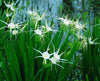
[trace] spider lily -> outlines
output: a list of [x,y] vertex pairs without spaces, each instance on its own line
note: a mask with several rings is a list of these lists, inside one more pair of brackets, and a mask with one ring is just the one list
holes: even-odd
[[13,30],[12,33],[14,35],[16,35],[18,32],[18,30]]
[[[7,26],[8,29],[9,27],[10,31],[11,34],[11,31],[13,35],[14,34],[17,34],[18,31],[17,30],[15,31],[12,32],[12,31],[14,29],[19,29],[20,26],[22,26],[22,25],[18,25],[21,23],[14,24],[13,22],[9,23],[9,24],[4,21],[0,20],[2,22],[6,24]],[[6,28],[6,26],[5,26],[1,28],[0,29],[2,29]],[[25,24],[25,26],[26,26],[26,25]],[[24,28],[23,27],[23,29],[24,29]]]
[[61,57],[64,53],[64,52],[60,54],[58,54],[60,50],[61,49],[57,49],[59,50],[53,53],[55,60],[56,58],[58,62],[65,62],[69,60],[61,59]]
[[47,32],[52,31],[56,31],[58,30],[53,30],[52,28],[48,26],[47,21],[46,23],[46,28]]
[[37,34],[41,36],[42,36],[42,31],[38,29],[36,31],[35,29],[35,34]]
[[66,25],[68,25],[72,24],[72,21],[66,18],[67,19],[61,18],[57,18],[60,20]]
[[42,32],[42,30],[38,29],[32,31],[36,32],[32,34],[31,39],[33,35],[36,34],[42,37],[45,36],[43,34],[47,32]]
[[27,12],[25,11],[27,13],[30,15],[32,15],[36,16],[37,14],[37,12],[33,11],[32,11],[28,9],[28,11]]
[[15,28],[15,24],[12,22],[8,24],[8,28],[13,29]]
[[[8,27],[9,29],[10,27],[10,32],[11,34],[11,30],[15,28],[15,24],[13,22],[9,23],[9,24],[4,21],[0,20],[1,22],[5,23]],[[2,29],[7,27],[5,26],[6,27],[2,27]]]
[[[49,59],[52,63],[53,64],[57,65],[62,68],[64,69],[64,67],[60,66],[62,65],[57,64],[57,59],[53,57]],[[51,66],[52,66],[52,65],[51,64]]]
[[97,39],[96,39],[92,41],[92,38],[90,36],[89,40],[89,44],[95,44],[93,45],[98,44],[100,44],[95,42]]
[[5,5],[13,11],[15,11],[14,6],[13,8],[14,4],[15,3],[8,4],[7,5],[5,1],[4,0]]
[[41,54],[41,56],[34,57],[36,58],[40,57],[44,59],[46,65],[46,60],[49,59],[52,54],[49,54],[48,52],[48,48],[47,51],[43,52],[43,53],[40,51],[34,48],[33,49]]
[[[52,62],[52,64],[60,66],[62,68],[63,68],[61,65],[58,64],[60,62],[62,62],[62,63],[68,63],[68,62],[65,62],[69,60],[66,60],[66,59],[61,59],[61,56],[64,54],[64,52],[60,54],[58,54],[60,50],[59,48],[58,51],[55,52],[55,48],[54,45],[53,46],[54,47],[54,53],[52,53],[53,54],[53,57],[49,59]],[[69,62],[70,63],[70,62]]]
[[85,24],[83,25],[77,21],[78,22],[73,23],[75,24],[75,28],[79,29],[80,30],[84,28],[88,28],[84,26],[86,25]]
[[[12,29],[17,28],[18,30],[19,26],[22,26],[22,25],[19,25],[20,23],[15,24],[12,22],[8,24],[8,23],[5,22],[5,21],[0,20],[1,22],[5,23],[8,26],[8,28]],[[21,23],[22,23],[22,22]]]

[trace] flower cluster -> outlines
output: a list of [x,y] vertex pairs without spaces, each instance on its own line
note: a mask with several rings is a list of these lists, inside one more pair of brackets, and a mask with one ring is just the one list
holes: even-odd
[[17,24],[13,23],[15,22],[7,23],[4,21],[0,20],[2,22],[6,24],[7,26],[2,27],[1,29],[3,29],[7,27],[9,29],[10,33],[11,34],[15,35],[21,32],[18,31],[22,31],[26,26],[26,23],[22,28],[21,25],[22,27],[21,23],[15,23]]
[[54,52],[52,53],[47,52],[49,51],[49,47],[46,51],[42,52],[34,48],[33,49],[41,54],[41,56],[37,56],[34,58],[36,58],[40,57],[44,59],[45,63],[46,64],[47,64],[46,60],[52,61],[51,62],[51,67],[53,63],[55,65],[56,65],[62,68],[64,68],[59,64],[60,62],[64,63],[68,63],[73,64],[70,62],[67,61],[69,60],[63,59],[61,57],[64,53],[64,52],[60,54],[59,53],[60,49],[58,49],[55,53],[55,49],[54,47]]
[[67,18],[66,16],[64,20],[64,18],[57,18],[60,20],[67,26],[69,25],[73,25],[74,27],[75,28],[79,30],[83,30],[82,29],[87,27],[85,27],[85,23],[84,25],[82,24],[78,21],[72,21],[72,20]]

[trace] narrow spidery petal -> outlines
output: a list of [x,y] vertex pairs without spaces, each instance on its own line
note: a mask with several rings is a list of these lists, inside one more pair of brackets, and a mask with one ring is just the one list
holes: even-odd
[[67,61],[69,60],[63,59],[59,59],[62,61]]
[[0,20],[2,22],[6,24],[7,26],[8,24],[4,21]]
[[65,53],[64,52],[59,55],[61,56]]
[[34,58],[38,58],[41,57],[42,59],[42,56],[37,56]]
[[56,65],[57,65],[63,69],[64,69],[64,67],[56,63]]
[[8,17],[12,15],[12,13],[8,14],[9,13],[6,13],[6,17]]
[[4,29],[5,28],[7,27],[5,26],[3,27],[1,27],[0,30]]
[[34,48],[33,49],[41,54],[42,54],[42,52]]

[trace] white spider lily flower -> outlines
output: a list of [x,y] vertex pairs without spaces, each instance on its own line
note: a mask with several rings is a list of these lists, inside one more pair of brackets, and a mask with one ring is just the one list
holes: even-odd
[[88,28],[84,26],[86,25],[85,24],[83,25],[77,21],[78,22],[73,23],[75,24],[75,28],[79,29],[80,30],[84,28]]
[[38,29],[34,30],[32,30],[32,31],[36,32],[32,34],[31,39],[35,33],[36,34],[42,37],[45,36],[42,34],[47,32],[42,32],[42,30]]
[[[60,56],[62,55],[58,55],[58,54],[60,50],[59,48],[57,52],[54,52],[54,57],[58,60],[60,60]],[[54,48],[54,50],[55,50],[55,49]]]
[[66,25],[74,24],[73,23],[71,20],[62,18],[57,18],[59,19]]
[[7,5],[5,1],[4,0],[5,5],[13,11],[15,11],[14,6],[13,8],[14,4],[15,3],[8,4]]
[[75,24],[75,27],[78,29],[82,29],[83,28],[82,24],[78,23],[79,24]]
[[57,59],[54,57],[53,57],[49,59],[52,63],[52,64],[57,65],[62,68],[64,69],[65,68],[60,65],[56,63],[58,62]]
[[[8,23],[6,23],[5,21],[0,20],[1,22],[5,23],[8,26],[8,28],[10,28],[10,29],[19,28],[19,26],[22,26],[22,25],[19,25],[20,23],[15,24],[12,22],[8,24]],[[21,23],[22,23],[22,22]]]
[[43,51],[42,57],[45,59],[49,59],[50,57],[50,53],[49,55],[48,51],[44,52]]
[[[57,65],[60,67],[64,69],[61,65],[57,64],[60,62],[64,63],[68,63],[73,64],[70,62],[66,62],[69,61],[65,59],[61,59],[61,57],[64,53],[64,52],[60,54],[58,54],[60,50],[59,48],[58,51],[51,54],[53,54],[53,57],[49,59],[52,63],[52,64]],[[55,47],[54,50],[55,52]],[[53,45],[53,47],[54,47],[54,46]]]
[[9,24],[4,21],[0,20],[1,22],[5,23],[8,27],[8,28],[12,29],[11,30],[15,28],[15,24],[13,22],[9,23]]
[[49,55],[48,50],[42,53],[42,52],[38,50],[33,48],[33,49],[41,54],[41,56],[34,57],[36,58],[40,57],[44,59],[46,65],[46,60],[49,59],[52,54],[50,54]]
[[53,30],[52,28],[48,26],[47,21],[46,23],[46,28],[47,32],[52,31],[56,31],[58,30]]
[[27,13],[30,15],[32,15],[32,11],[30,10],[29,9]]
[[52,27],[46,26],[46,30],[48,31],[52,31],[54,30],[50,28]]
[[61,59],[61,57],[64,53],[64,52],[60,54],[58,54],[60,50],[59,48],[58,51],[53,53],[55,59],[58,59],[56,60],[60,62],[64,62],[69,61],[65,59]]
[[35,34],[37,34],[41,36],[42,36],[42,31],[38,29],[36,31],[35,29]]
[[8,24],[8,28],[13,29],[15,28],[15,24],[12,22]]
[[10,17],[12,14],[13,13],[7,14],[9,13],[6,13],[6,17]]
[[18,30],[13,30],[12,33],[14,35],[16,35],[18,32]]
[[27,13],[30,15],[36,15],[37,13],[38,12],[32,11],[28,9]]
[[57,63],[57,59],[55,57],[53,57],[51,58],[50,59],[53,64],[55,64]]
[[90,36],[89,40],[89,44],[100,44],[98,43],[94,42],[98,39],[96,39],[92,41],[92,38]]
[[18,24],[17,24],[15,24],[15,28],[17,28],[18,30],[19,26]]
[[[2,22],[6,24],[7,26],[7,28],[11,29],[10,30],[10,34],[11,33],[13,29],[18,29],[21,25],[18,24],[20,23],[14,24],[13,22],[9,23],[9,24],[4,21],[0,20]],[[6,26],[5,26],[1,28],[0,29],[2,29],[6,28]]]
[[65,25],[69,25],[72,24],[72,21],[67,19],[65,20],[63,20],[63,22]]

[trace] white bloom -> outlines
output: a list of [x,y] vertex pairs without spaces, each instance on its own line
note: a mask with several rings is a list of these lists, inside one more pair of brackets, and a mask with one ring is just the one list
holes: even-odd
[[31,30],[36,32],[32,34],[31,39],[35,33],[36,34],[42,37],[45,36],[42,34],[47,32],[42,32],[42,30],[38,29],[34,30]]
[[12,29],[17,28],[18,30],[19,26],[22,26],[18,24],[20,23],[14,24],[13,22],[9,23],[9,24],[4,21],[0,20],[1,22],[5,23],[8,27],[8,28]]
[[58,51],[53,53],[55,60],[56,58],[58,62],[64,62],[69,60],[63,59],[61,59],[61,57],[64,53],[64,52],[60,54],[58,54],[60,50],[59,48]]
[[52,31],[56,31],[58,30],[53,30],[52,28],[48,26],[47,21],[46,23],[46,28],[47,32]]
[[32,11],[28,10],[27,14],[28,13],[30,15],[32,15]]
[[8,28],[13,29],[15,28],[15,24],[13,22],[8,24]]
[[18,30],[19,26],[18,24],[17,24],[15,24],[15,28],[17,28]]
[[37,34],[41,36],[42,36],[42,31],[38,29],[36,31],[35,29],[35,34]]
[[49,54],[48,51],[48,50],[42,53],[42,52],[38,50],[33,48],[33,49],[38,52],[43,56],[38,56],[35,58],[40,57],[41,57],[45,60],[45,64],[46,64],[46,60],[49,59],[51,58],[49,57],[53,54]]
[[56,53],[54,53],[54,58],[58,60],[60,60],[60,55],[59,55]]
[[18,30],[13,30],[12,33],[14,35],[16,35],[18,32]]
[[66,25],[68,25],[73,24],[71,20],[62,18],[57,18],[59,19]]
[[52,63],[53,64],[60,66],[62,69],[63,67],[61,65],[57,64],[59,62],[67,63],[69,62],[65,62],[69,60],[63,59],[60,58],[62,54],[63,56],[64,52],[60,54],[58,54],[60,50],[59,48],[58,51],[55,52],[55,47],[53,45],[54,49],[54,53],[52,53],[53,55],[53,57],[49,59]]
[[49,59],[52,63],[53,64],[57,65],[64,69],[61,65],[57,64],[58,61],[57,60],[55,57],[53,57]]
[[52,31],[54,30],[50,28],[52,27],[46,26],[47,31]]
[[49,59],[50,57],[50,53],[49,55],[48,51],[42,53],[42,57],[45,59]]
[[13,11],[15,11],[14,6],[13,8],[14,4],[15,3],[7,4],[5,2],[5,1],[4,1],[5,5]]
[[37,12],[29,10],[28,11],[27,13],[30,15],[36,15],[37,13]]
[[75,24],[75,27],[78,29],[82,29],[83,27],[83,25],[79,23]]
[[63,22],[65,25],[69,25],[72,24],[72,21],[67,19],[65,20],[63,20]]
[[50,58],[50,59],[53,64],[57,64],[57,59],[54,57]]
[[77,22],[74,23],[76,28],[80,30],[84,28],[88,28],[84,26],[86,25],[85,24],[83,25],[77,21]]
[[96,39],[92,41],[92,38],[90,36],[89,40],[89,44],[98,44],[100,43],[96,43],[94,42],[98,39]]

